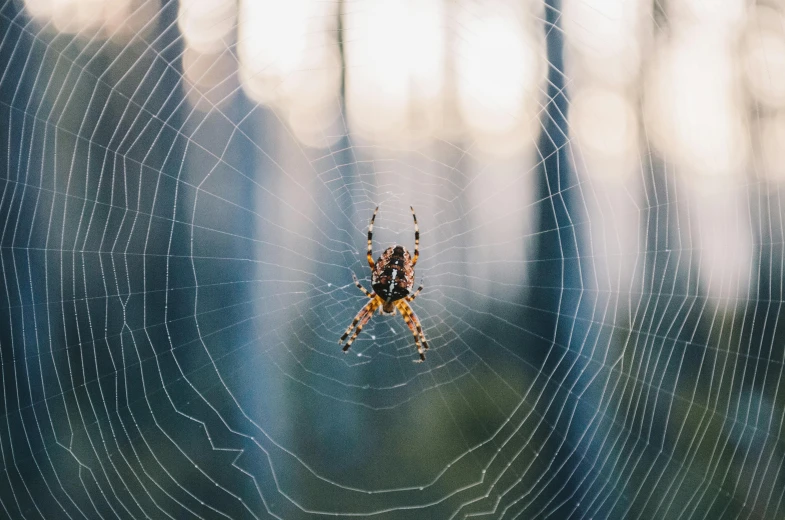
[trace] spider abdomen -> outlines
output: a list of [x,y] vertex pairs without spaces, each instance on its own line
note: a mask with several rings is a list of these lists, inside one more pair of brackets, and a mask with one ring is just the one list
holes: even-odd
[[378,297],[388,303],[405,298],[410,292],[414,283],[414,270],[409,252],[402,246],[396,245],[386,249],[377,261],[372,276],[372,288]]

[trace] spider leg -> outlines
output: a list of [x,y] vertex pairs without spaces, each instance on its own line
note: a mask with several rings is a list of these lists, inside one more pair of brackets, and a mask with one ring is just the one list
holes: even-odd
[[399,300],[400,303],[399,308],[403,314],[404,310],[409,316],[411,320],[416,327],[420,338],[423,345],[426,350],[430,349],[429,348],[422,329],[420,321],[409,304],[405,301]]
[[362,307],[355,317],[350,326],[346,330],[345,332],[338,341],[339,345],[347,338],[352,330],[363,317],[367,313],[373,310],[376,302],[372,300]]
[[368,311],[358,324],[356,329],[354,333],[351,337],[343,347],[344,354],[349,348],[361,331],[364,326],[370,319],[373,315],[373,313],[378,306],[378,301],[375,299],[365,306],[369,307]]
[[413,301],[421,291],[423,288],[422,284],[414,293],[410,295],[405,297],[405,301],[409,302]]
[[377,206],[370,221],[367,238],[367,259],[371,270],[375,269],[375,263],[373,259],[372,252],[372,235],[374,223],[375,218],[378,211],[379,207]]
[[370,298],[374,298],[375,295],[366,290],[359,282],[356,276],[356,275],[353,274],[353,279],[355,284],[364,294]]
[[414,221],[415,233],[415,243],[414,256],[412,260],[412,268],[416,265],[419,255],[419,229],[415,213],[413,207],[410,206]]
[[396,302],[396,306],[399,310],[405,322],[414,336],[415,344],[419,354],[420,358],[417,362],[421,362],[425,360],[424,350],[420,340],[420,337],[417,332],[415,323],[414,323],[411,315],[407,309],[402,306],[401,302]]

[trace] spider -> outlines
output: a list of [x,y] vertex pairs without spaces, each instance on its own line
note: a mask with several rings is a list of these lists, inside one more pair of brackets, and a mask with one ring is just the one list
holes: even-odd
[[387,248],[375,263],[372,254],[372,236],[374,221],[379,208],[377,206],[370,221],[368,232],[367,259],[372,273],[372,287],[374,292],[367,291],[353,274],[354,283],[370,300],[359,312],[339,340],[339,345],[347,338],[352,330],[357,328],[343,347],[343,352],[346,353],[361,331],[363,327],[371,318],[378,308],[382,314],[394,315],[397,308],[406,324],[411,331],[419,354],[419,359],[415,362],[421,362],[425,360],[424,350],[429,349],[420,322],[408,302],[412,302],[424,287],[420,286],[413,294],[409,294],[414,284],[414,269],[419,256],[419,230],[415,213],[411,206],[415,230],[415,246],[413,259],[404,246],[396,245]]

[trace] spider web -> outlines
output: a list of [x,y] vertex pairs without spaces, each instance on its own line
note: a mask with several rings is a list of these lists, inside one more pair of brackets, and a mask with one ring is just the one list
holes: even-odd
[[[581,110],[606,106],[577,96],[592,62],[582,63],[564,37],[582,29],[575,6],[599,10],[603,2],[531,3],[515,13],[535,34],[532,45],[544,66],[531,95],[530,131],[515,150],[494,150],[498,140],[467,133],[391,139],[358,128],[350,94],[365,65],[342,59],[341,96],[327,104],[338,116],[304,143],[287,111],[241,88],[233,70],[208,86],[188,83],[182,20],[176,3],[136,2],[127,21],[75,33],[69,26],[110,4],[42,16],[35,10],[56,3],[4,1],[0,10],[0,108],[3,174],[0,200],[2,292],[0,454],[0,511],[7,518],[604,518],[780,518],[783,514],[782,282],[783,262],[781,184],[761,176],[767,152],[757,146],[759,124],[750,124],[740,138],[753,144],[740,175],[691,181],[689,160],[656,145],[658,124],[644,117],[626,130],[641,136],[623,176],[612,176],[578,137]],[[352,273],[370,290],[364,238],[375,206],[374,254],[395,243],[414,247],[410,205],[417,211],[422,239],[415,283],[425,288],[413,303],[431,348],[420,364],[411,334],[400,316],[374,316],[345,355],[336,342],[366,299],[352,283]],[[347,20],[373,2],[332,3],[324,31],[343,52],[364,41]],[[514,4],[451,3],[443,25],[456,42],[471,40],[468,21]],[[644,32],[666,34],[677,22],[673,7],[653,3],[641,18]],[[220,55],[242,61],[239,45],[231,42]],[[216,16],[209,23],[237,29],[237,18]],[[383,92],[365,110],[382,110]],[[448,130],[454,121],[446,111],[439,119]],[[391,37],[405,47],[404,28]],[[725,10],[708,7],[703,20]],[[284,73],[281,85],[303,71]]]

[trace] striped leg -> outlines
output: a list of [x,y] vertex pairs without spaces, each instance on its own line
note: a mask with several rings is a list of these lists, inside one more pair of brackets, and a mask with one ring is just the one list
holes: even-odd
[[372,235],[374,223],[375,218],[378,211],[379,207],[377,206],[370,221],[367,238],[367,259],[372,272],[375,267],[375,263],[373,259],[372,252]]
[[419,255],[419,229],[415,213],[413,207],[410,206],[414,221],[415,233],[415,243],[414,256],[412,260],[412,268],[416,265]]
[[404,300],[399,300],[400,303],[399,308],[403,314],[404,310],[409,316],[411,320],[416,327],[420,338],[425,350],[428,350],[429,348],[423,332],[419,318],[416,315],[411,307]]
[[359,321],[364,318],[366,314],[370,314],[375,308],[375,304],[376,302],[372,300],[365,305],[357,314],[351,324],[346,330],[345,332],[338,341],[339,345],[347,338],[349,334]]
[[344,346],[343,349],[343,353],[347,352],[349,348],[361,331],[365,324],[369,321],[378,305],[378,301],[373,300],[366,306],[370,307],[367,313],[361,320],[358,325],[354,333]]
[[413,322],[411,316],[406,308],[401,305],[400,302],[396,302],[396,306],[399,310],[405,322],[414,336],[415,345],[419,353],[420,359],[414,362],[423,362],[425,359],[424,350],[417,332],[416,327]]
[[405,297],[406,302],[410,302],[414,300],[421,291],[423,288],[422,284],[414,293],[410,295]]
[[356,275],[353,274],[353,279],[356,286],[367,296],[372,299],[373,299],[375,295],[366,290],[359,282],[356,276]]

